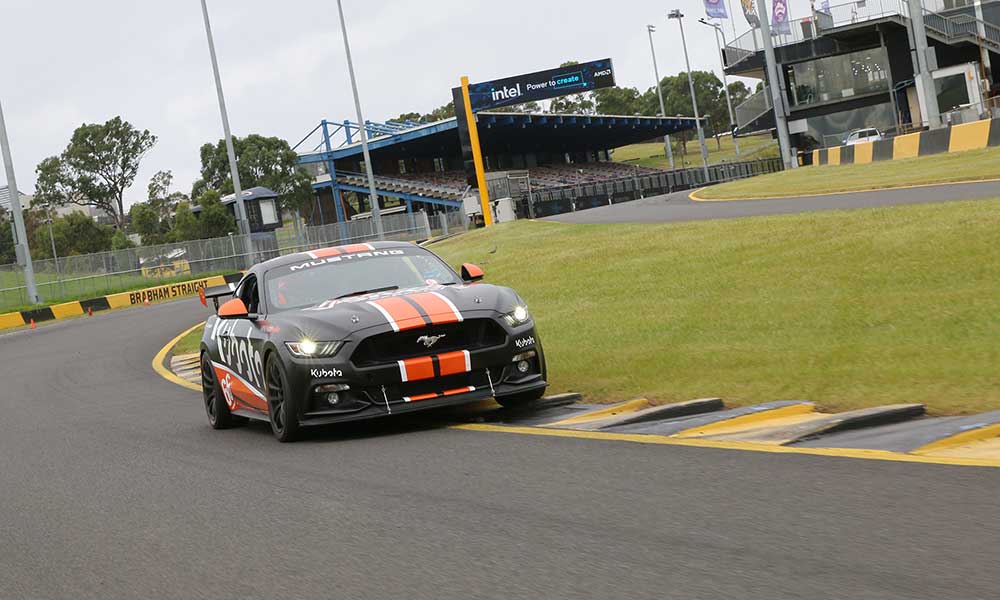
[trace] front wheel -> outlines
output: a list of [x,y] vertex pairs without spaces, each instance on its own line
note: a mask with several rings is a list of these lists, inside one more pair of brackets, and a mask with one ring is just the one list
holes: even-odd
[[208,353],[203,353],[201,357],[201,374],[204,406],[212,429],[225,429],[246,423],[246,418],[233,415],[221,389]]
[[528,407],[532,405],[544,396],[545,388],[514,394],[496,398],[496,401],[505,408],[515,409]]
[[298,416],[297,403],[291,393],[283,365],[276,354],[271,354],[267,362],[266,393],[271,426],[275,438],[284,443],[296,440],[300,435],[300,427]]

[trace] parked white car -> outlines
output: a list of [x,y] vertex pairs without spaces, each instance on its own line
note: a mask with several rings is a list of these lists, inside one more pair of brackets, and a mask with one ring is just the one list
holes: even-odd
[[875,128],[868,128],[864,129],[859,129],[851,132],[845,140],[845,145],[853,145],[861,143],[872,142],[884,139],[884,137],[880,131]]

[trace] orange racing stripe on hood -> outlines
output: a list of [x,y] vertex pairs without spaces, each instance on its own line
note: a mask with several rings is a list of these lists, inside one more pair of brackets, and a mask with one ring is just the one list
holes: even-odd
[[423,327],[428,323],[415,307],[401,297],[390,297],[367,302],[382,313],[392,327],[395,332],[403,331]]
[[424,292],[407,296],[408,299],[418,304],[431,319],[431,324],[438,325],[459,322],[463,321],[463,317],[455,305],[443,295],[437,292]]

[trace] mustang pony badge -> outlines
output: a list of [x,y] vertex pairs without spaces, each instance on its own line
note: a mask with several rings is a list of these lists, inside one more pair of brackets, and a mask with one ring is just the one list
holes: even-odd
[[421,343],[427,348],[431,348],[435,344],[442,338],[446,337],[446,334],[442,334],[434,336],[428,335],[423,335],[417,338],[417,343]]

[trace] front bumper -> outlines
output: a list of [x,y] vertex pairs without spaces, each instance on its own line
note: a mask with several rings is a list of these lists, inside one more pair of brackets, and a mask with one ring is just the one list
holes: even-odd
[[[305,426],[332,424],[453,406],[540,390],[547,386],[545,358],[533,321],[517,328],[503,327],[507,333],[502,344],[467,350],[466,368],[453,369],[454,359],[433,354],[404,361],[389,361],[358,367],[351,362],[350,357],[361,340],[348,342],[335,359],[327,360],[287,358],[286,364],[291,390],[300,400],[299,422]],[[407,370],[403,362],[419,361],[432,362],[429,357],[434,357],[434,376],[428,377],[422,369],[411,368],[408,373],[425,375],[406,380]],[[317,388],[332,385],[348,386],[349,390],[339,391],[337,404],[331,404]],[[527,373],[518,370],[515,356],[528,363]]]

